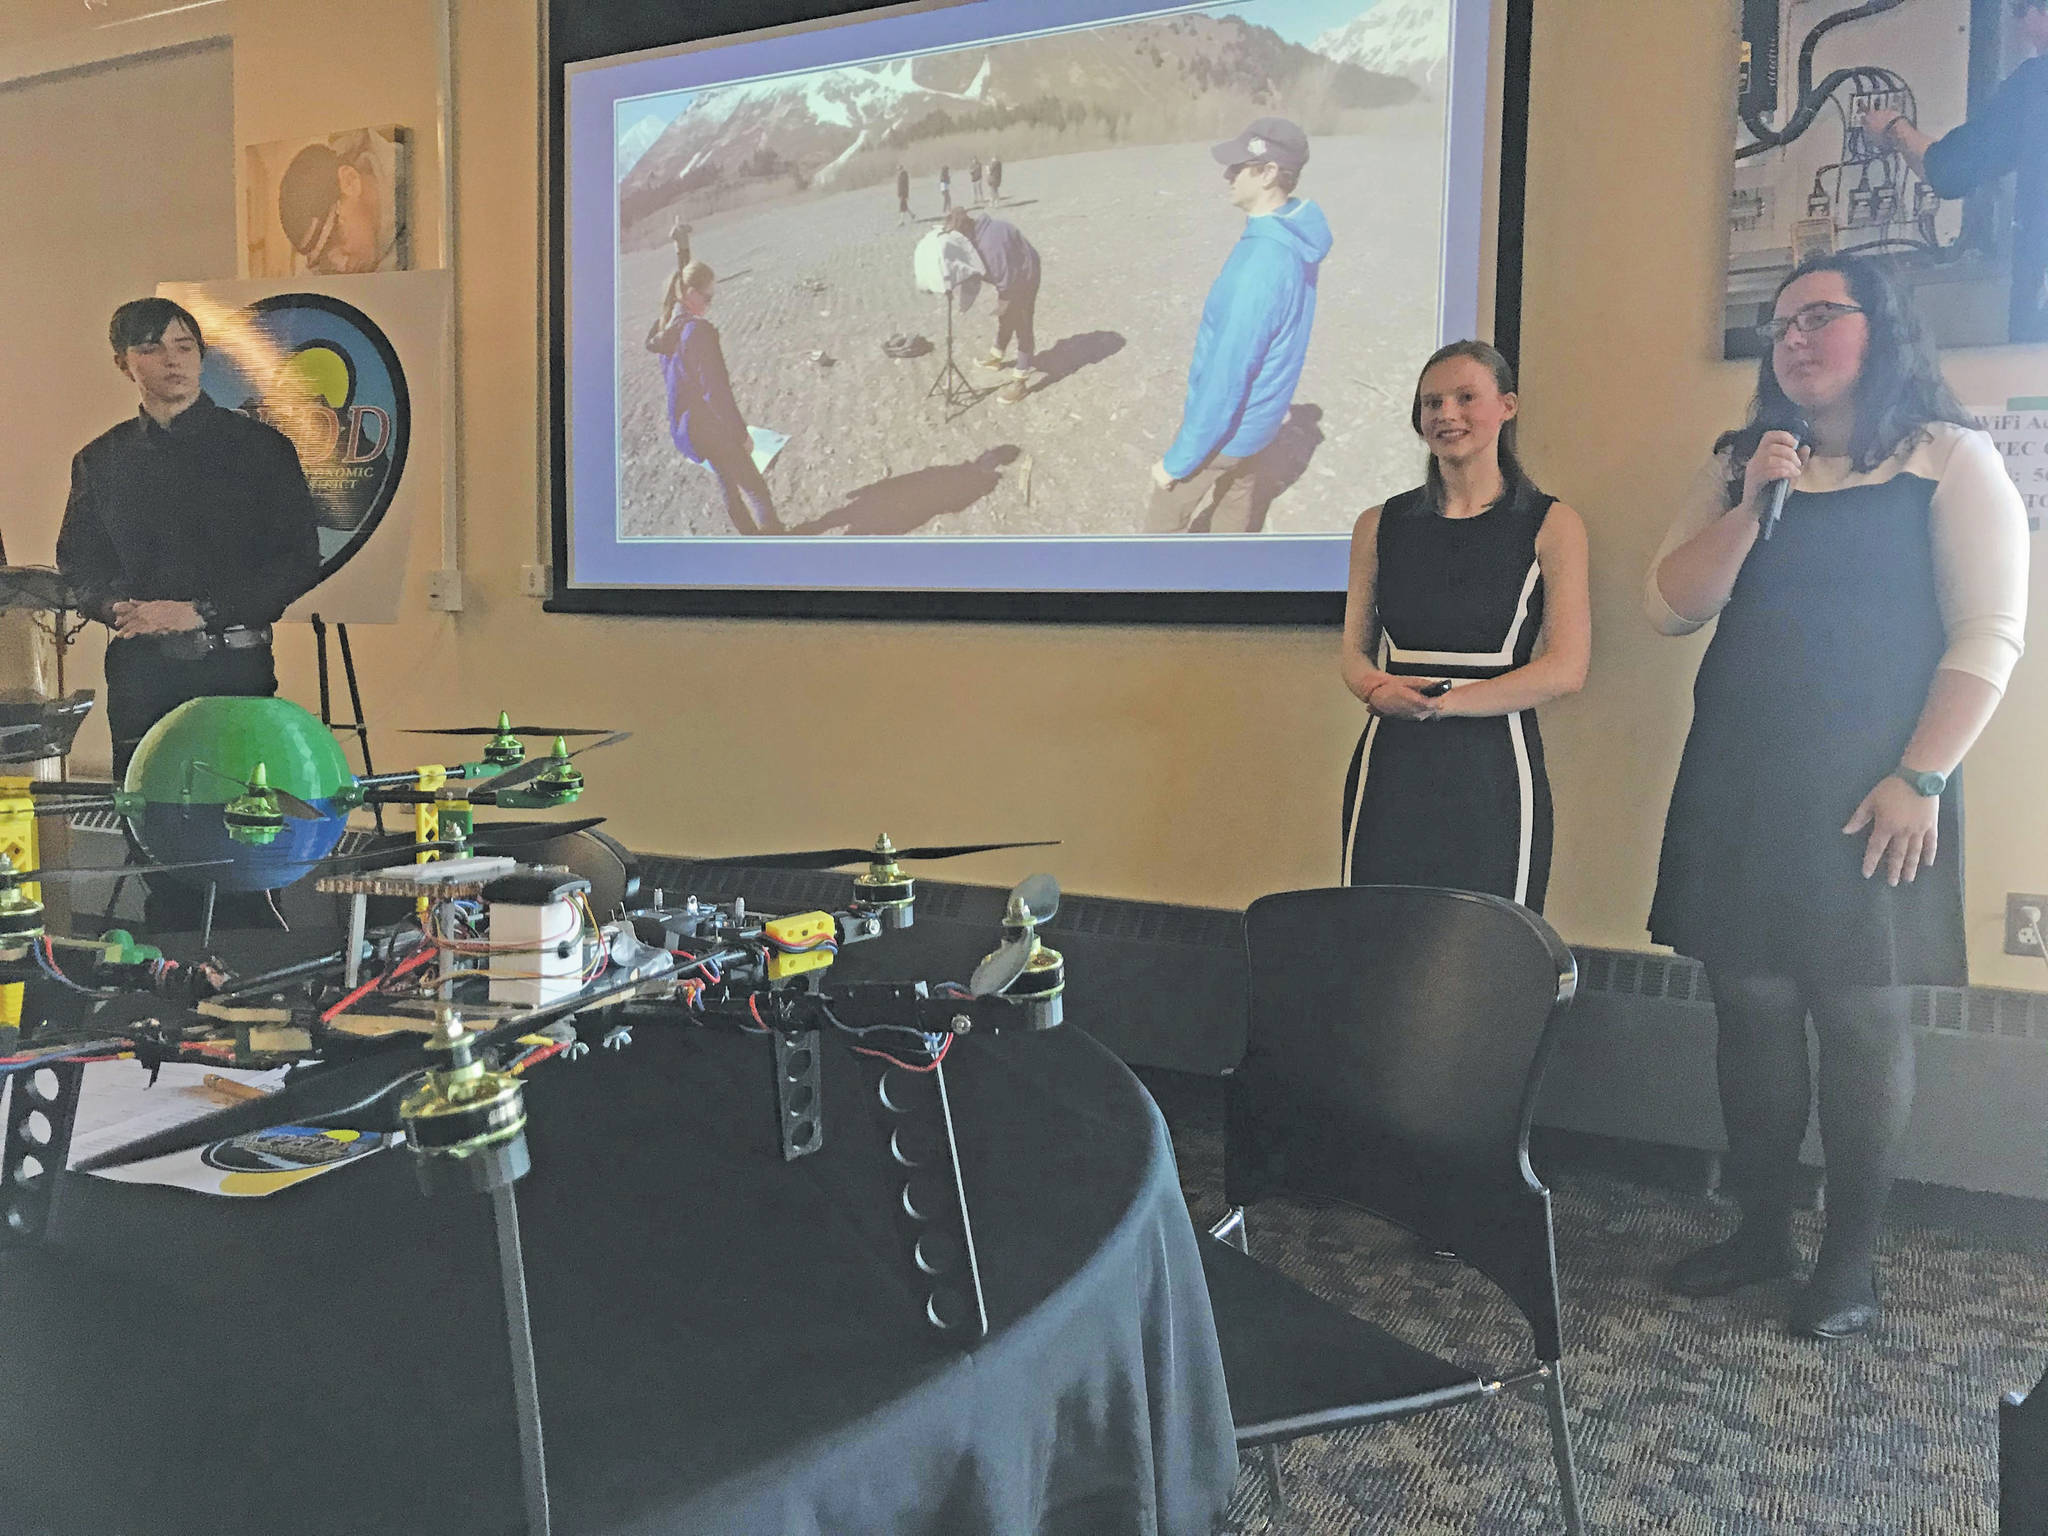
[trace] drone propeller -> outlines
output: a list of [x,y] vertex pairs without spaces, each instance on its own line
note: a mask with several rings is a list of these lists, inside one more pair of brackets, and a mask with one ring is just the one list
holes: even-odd
[[[869,862],[875,857],[875,849],[871,846],[864,848],[838,848],[754,855],[720,856],[704,862],[760,868],[824,869]],[[935,845],[894,849],[895,857],[900,860],[937,860],[996,850],[1057,845],[1058,839],[1023,842],[1003,842],[968,845]]]
[[67,867],[16,870],[0,855],[0,888],[30,883],[45,883],[98,878],[113,879],[227,866],[235,861],[225,859],[133,866]]
[[1023,900],[1035,923],[1041,926],[1050,921],[1058,912],[1061,894],[1057,879],[1048,873],[1040,873],[1027,878],[1013,889],[1011,896],[1013,900]]
[[1011,891],[1005,919],[1005,942],[980,961],[970,979],[969,990],[974,997],[985,997],[1003,993],[1024,975],[1036,947],[1036,926],[1049,920],[1058,910],[1060,891],[1056,880],[1048,873],[1030,876]]
[[627,740],[632,733],[623,731],[613,733],[579,748],[574,753],[563,751],[533,758],[519,766],[484,780],[481,787],[493,791],[503,791],[517,788],[539,778],[550,770],[585,754]]
[[30,781],[28,786],[31,796],[61,794],[98,797],[110,796],[122,787],[111,781],[68,779]]
[[225,782],[237,785],[252,795],[266,795],[274,799],[279,810],[292,818],[302,820],[328,820],[327,813],[303,799],[285,790],[269,784],[262,778],[247,780],[220,770],[206,763],[195,760],[190,765]]
[[470,845],[479,852],[516,848],[544,842],[590,830],[603,824],[607,818],[591,817],[558,822],[511,822],[478,824]]
[[611,734],[608,728],[573,728],[545,725],[528,725],[504,723],[497,726],[471,726],[447,728],[409,728],[400,733],[445,736],[475,736],[492,737],[500,735],[560,737],[577,736],[600,736]]

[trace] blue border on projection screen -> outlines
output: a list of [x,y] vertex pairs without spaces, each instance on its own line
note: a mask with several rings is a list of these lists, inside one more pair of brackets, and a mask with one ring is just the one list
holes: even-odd
[[[963,4],[622,61],[577,64],[567,70],[568,428],[571,582],[575,587],[1130,592],[1339,591],[1346,585],[1347,538],[1343,535],[1009,538],[840,537],[829,540],[693,537],[623,540],[616,535],[617,455],[577,449],[615,442],[615,192],[613,114],[619,100],[986,42],[998,38],[1205,8],[1217,3],[1163,6],[1131,0],[973,0]],[[1453,0],[1439,324],[1444,340],[1476,331],[1486,93],[1490,31],[1490,0]]]

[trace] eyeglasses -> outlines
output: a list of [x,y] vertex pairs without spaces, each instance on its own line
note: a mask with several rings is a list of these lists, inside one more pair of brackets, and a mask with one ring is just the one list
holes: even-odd
[[1860,306],[1825,301],[1805,305],[1790,316],[1773,319],[1754,327],[1754,335],[1766,345],[1775,345],[1783,341],[1789,333],[1795,330],[1804,335],[1817,333],[1845,315],[1866,313]]

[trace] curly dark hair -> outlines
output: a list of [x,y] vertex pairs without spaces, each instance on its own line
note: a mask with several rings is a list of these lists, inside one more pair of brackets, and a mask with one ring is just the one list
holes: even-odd
[[[1807,259],[1780,283],[1772,302],[1798,280],[1816,272],[1840,272],[1853,302],[1863,311],[1870,339],[1854,390],[1855,422],[1848,450],[1856,471],[1872,471],[1937,421],[1975,428],[1981,425],[1958,401],[1943,376],[1908,297],[1880,263],[1854,254],[1826,254]],[[1713,451],[1732,449],[1731,506],[1740,498],[1744,470],[1762,435],[1775,423],[1800,414],[1776,378],[1772,348],[1760,360],[1757,388],[1745,427],[1721,435]]]
[[[1516,377],[1512,364],[1494,347],[1479,340],[1461,340],[1444,346],[1431,355],[1418,374],[1411,406],[1411,427],[1420,437],[1422,430],[1422,380],[1432,368],[1445,361],[1462,357],[1477,362],[1490,371],[1498,390],[1503,394],[1516,393]],[[1516,420],[1511,418],[1502,424],[1497,441],[1497,453],[1504,489],[1498,504],[1516,505],[1525,497],[1540,494],[1521,464],[1516,447]],[[1441,465],[1432,452],[1427,463],[1424,493],[1419,510],[1438,516],[1444,511],[1445,493]]]

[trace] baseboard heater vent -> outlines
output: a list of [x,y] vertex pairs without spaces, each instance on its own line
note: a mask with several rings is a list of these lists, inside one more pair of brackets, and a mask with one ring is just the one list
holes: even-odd
[[[1955,1035],[1986,1035],[2048,1042],[2048,993],[1984,987],[1925,987],[1911,989],[1915,1022],[1922,1031]],[[1711,1006],[1712,994],[1703,965],[1679,956],[1575,947],[1581,994],[1631,997]]]

